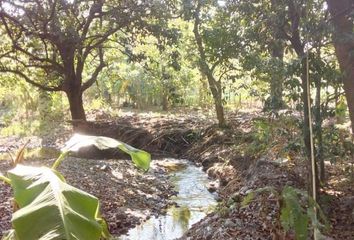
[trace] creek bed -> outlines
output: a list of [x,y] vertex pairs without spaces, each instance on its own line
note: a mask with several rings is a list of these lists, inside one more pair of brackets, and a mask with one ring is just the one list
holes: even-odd
[[167,159],[154,164],[162,166],[169,170],[170,179],[178,193],[177,196],[172,197],[172,199],[176,204],[176,206],[172,206],[167,209],[166,215],[154,216],[132,229],[125,235],[117,238],[119,240],[170,240],[179,238],[195,223],[204,218],[207,214],[213,210],[216,205],[215,195],[214,195],[207,190],[206,186],[210,181],[205,173],[199,168],[185,160]]

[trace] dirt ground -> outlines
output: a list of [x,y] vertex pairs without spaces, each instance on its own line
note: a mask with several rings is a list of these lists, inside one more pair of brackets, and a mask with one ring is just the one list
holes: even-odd
[[[199,165],[216,181],[209,189],[218,191],[221,202],[215,212],[193,226],[182,239],[296,239],[291,231],[285,234],[279,223],[279,205],[272,194],[263,194],[245,207],[240,204],[243,198],[252,191],[263,187],[270,186],[279,191],[285,186],[292,186],[301,189],[305,188],[305,162],[301,154],[295,152],[288,162],[282,162],[278,153],[290,137],[287,132],[268,148],[251,152],[244,151],[254,140],[251,135],[255,131],[252,121],[263,114],[257,112],[228,114],[229,129],[218,129],[211,118],[200,113],[188,114],[171,114],[167,115],[147,113],[130,113],[114,118],[96,113],[97,119],[82,126],[79,130],[83,133],[113,137],[151,152],[156,159],[165,156],[187,158]],[[104,154],[93,151],[80,153],[87,159],[73,158],[66,160],[60,169],[70,183],[97,196],[102,201],[102,212],[108,223],[112,233],[123,233],[143,219],[153,214],[159,214],[164,207],[169,204],[168,198],[174,193],[165,174],[165,169],[156,166],[146,175],[139,173],[128,160],[114,160],[110,152]],[[327,165],[328,179],[321,192],[324,200],[323,209],[332,227],[325,233],[327,239],[354,240],[354,195],[353,182],[349,181],[341,165]],[[1,202],[0,207],[0,231],[8,229],[11,213],[10,201],[11,189],[0,183]],[[1,149],[16,149],[24,140],[0,139]],[[53,145],[58,148],[71,133],[71,129],[62,132]],[[5,162],[0,162],[0,171],[4,172],[6,168]],[[42,164],[44,161],[34,161],[33,164]],[[54,160],[44,160],[45,164],[49,164]],[[95,155],[96,160],[86,158]],[[106,157],[110,160],[101,160]],[[296,130],[287,129],[291,132]]]

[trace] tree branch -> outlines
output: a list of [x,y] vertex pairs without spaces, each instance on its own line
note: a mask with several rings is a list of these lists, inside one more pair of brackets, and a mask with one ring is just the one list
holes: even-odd
[[105,42],[108,38],[110,36],[116,32],[122,27],[120,26],[118,26],[114,28],[106,32],[106,33],[102,35],[101,39],[91,45],[86,46],[86,48],[83,54],[83,59],[86,59],[90,52],[95,48],[99,46]]
[[98,75],[106,65],[104,62],[103,57],[103,51],[102,46],[97,50],[99,51],[98,56],[99,54],[99,60],[100,62],[91,76],[91,78],[82,85],[81,90],[83,92],[95,83],[97,79]]
[[0,72],[8,73],[12,73],[17,75],[21,77],[27,82],[43,90],[48,91],[61,91],[62,89],[62,87],[61,86],[51,87],[45,86],[32,80],[25,74],[18,70],[11,69],[5,68],[0,67]]

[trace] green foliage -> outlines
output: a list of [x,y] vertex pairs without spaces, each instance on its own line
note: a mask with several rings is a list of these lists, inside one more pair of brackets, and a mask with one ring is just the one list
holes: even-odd
[[344,96],[341,96],[337,105],[335,109],[335,113],[337,120],[338,123],[343,123],[345,120],[347,109],[347,105],[345,101]]
[[297,138],[296,139],[292,139],[291,141],[287,142],[289,143],[285,146],[284,151],[287,152],[294,152],[296,153],[301,152],[302,146],[303,146],[302,141],[301,139]]
[[[0,134],[3,136],[13,136],[11,135],[22,136],[38,135],[46,134],[55,127],[63,126],[64,115],[67,115],[63,108],[65,109],[67,105],[63,99],[63,95],[60,93],[48,93],[47,98],[41,98],[41,94],[33,87],[26,83],[19,82],[18,78],[14,77],[9,79],[13,82],[3,85],[0,84],[0,124],[4,125],[0,129]],[[0,75],[0,83],[2,83],[8,80],[5,73],[5,77]]]
[[252,156],[261,154],[271,146],[274,142],[272,141],[274,136],[274,128],[273,123],[271,123],[268,119],[264,118],[258,118],[253,120],[253,131],[250,133],[251,143],[246,145],[245,150],[248,155],[252,155]]
[[13,214],[12,223],[15,237],[7,238],[10,239],[26,240],[49,239],[93,239],[98,239],[107,238],[107,229],[105,229],[104,220],[99,217],[99,204],[97,198],[85,192],[71,186],[66,183],[62,175],[54,170],[44,167],[33,167],[18,165],[7,173],[11,181],[11,185],[14,190],[14,198],[20,209]]
[[[272,187],[267,187],[261,188],[251,192],[244,198],[242,202],[242,206],[246,206],[250,204],[258,194],[269,192],[277,198],[280,206],[281,207],[279,220],[285,232],[292,230],[294,231],[297,240],[306,240],[308,236],[308,231],[310,226],[320,237],[322,229],[328,230],[328,224],[327,220],[319,206],[311,197],[309,197],[307,193],[299,189],[289,186],[285,186],[280,194]],[[319,217],[319,221],[315,216],[315,207]],[[312,223],[309,227],[309,225],[310,221]],[[325,224],[321,224],[322,221]],[[305,203],[306,200],[308,204]]]
[[10,124],[6,127],[2,128],[0,132],[2,136],[14,136],[12,135],[19,136],[27,136],[33,134],[35,134],[40,125],[40,123],[39,121],[27,122],[23,122],[23,123],[14,121],[16,122],[8,123]]
[[[109,238],[108,228],[106,222],[100,217],[99,208],[99,203],[97,198],[83,191],[73,187],[66,183],[64,178],[60,173],[55,170],[70,152],[79,151],[81,148],[93,145],[100,149],[118,148],[130,155],[135,165],[140,168],[146,171],[149,169],[151,157],[149,153],[132,147],[126,144],[111,138],[103,137],[81,135],[77,134],[72,137],[66,144],[64,151],[55,162],[52,168],[42,167],[31,167],[18,164],[15,168],[9,170],[6,177],[0,173],[0,180],[11,185],[14,191],[14,198],[19,209],[13,215],[12,220],[13,230],[10,230],[3,238],[3,240],[35,240],[39,239],[54,240],[65,239],[69,240],[73,239],[105,239]],[[23,148],[17,158],[23,158]]]
[[324,157],[328,159],[333,163],[337,162],[338,161],[349,160],[351,155],[354,151],[354,146],[350,138],[350,134],[347,130],[343,129],[342,129],[337,125],[330,125],[330,126],[323,128],[323,143]]
[[0,173],[0,180],[8,184],[12,183],[11,182],[11,180],[3,175],[4,174]]
[[296,238],[298,240],[306,240],[308,233],[308,226],[309,218],[306,212],[302,207],[298,196],[298,192],[294,190],[294,188],[288,186],[283,189],[282,194],[283,205],[281,211],[280,220],[283,228],[286,232],[292,229],[295,230]]
[[[282,199],[283,203],[282,210],[280,218],[282,225],[285,230],[290,229],[294,229],[296,234],[296,238],[302,240],[302,239],[306,240],[307,238],[308,227],[314,230],[316,235],[319,237],[323,236],[321,233],[322,230],[328,230],[329,226],[329,223],[320,207],[306,192],[296,188],[287,186],[282,190]],[[307,206],[302,202],[307,200],[308,204]],[[311,224],[309,227],[309,222]]]
[[247,197],[244,197],[241,203],[241,207],[242,205],[243,207],[249,205],[254,198],[255,197],[255,193],[253,192],[250,193],[245,196]]
[[[69,152],[78,152],[82,148],[90,146],[94,146],[101,150],[118,148],[124,152],[130,155],[132,160],[136,167],[140,168],[146,171],[149,170],[151,158],[150,154],[142,150],[137,149],[127,144],[112,138],[105,137],[99,136],[92,136],[77,134],[76,133],[73,137],[66,142],[66,146],[62,150],[65,154]],[[52,166],[55,168],[60,164],[61,158]]]
[[268,142],[271,137],[272,133],[272,126],[267,119],[262,119],[260,118],[253,121],[253,125],[255,129],[254,135],[255,139],[257,142],[258,143]]

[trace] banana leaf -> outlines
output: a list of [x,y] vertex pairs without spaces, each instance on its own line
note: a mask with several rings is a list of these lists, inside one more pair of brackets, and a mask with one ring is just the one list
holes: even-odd
[[0,180],[8,184],[12,184],[11,183],[10,179],[9,179],[6,177],[0,172]]
[[32,167],[19,164],[7,173],[14,191],[14,198],[20,209],[13,214],[12,221],[14,232],[8,239],[27,240],[84,240],[88,239],[93,240],[107,238],[108,231],[103,221],[99,216],[99,203],[97,198],[83,191],[68,185],[60,174],[54,170],[46,167]]
[[112,138],[100,136],[93,136],[78,134],[74,134],[73,137],[66,142],[66,146],[62,150],[62,152],[78,152],[81,148],[90,146],[94,145],[96,147],[101,150],[112,149],[117,148],[130,155],[131,158],[136,167],[140,168],[146,171],[150,168],[151,156],[149,153],[139,149],[137,149],[127,144]]

